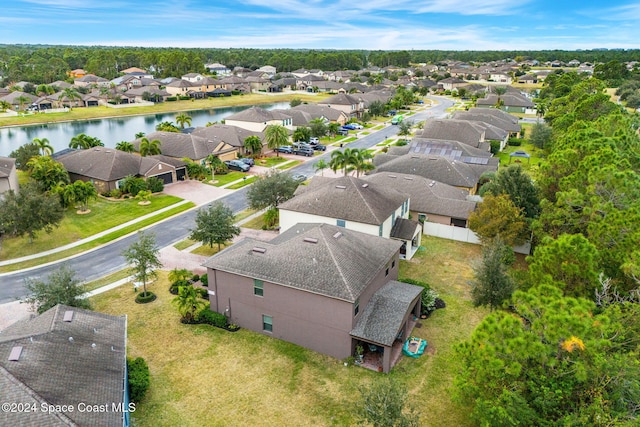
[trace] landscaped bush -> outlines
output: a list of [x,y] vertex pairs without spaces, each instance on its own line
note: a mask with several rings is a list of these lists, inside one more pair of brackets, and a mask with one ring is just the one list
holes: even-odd
[[509,138],[508,143],[509,146],[521,146],[524,141],[523,139],[519,138]]
[[162,192],[164,188],[164,182],[160,179],[156,177],[150,177],[146,180],[147,188],[147,189],[153,193],[155,193]]
[[167,96],[166,101],[172,102],[170,101],[177,101],[177,97],[173,96],[169,97],[168,98]]
[[196,288],[196,291],[201,298],[207,300],[209,300],[209,296],[208,291],[202,288]]
[[179,96],[179,100],[187,100],[192,99],[188,96]]
[[491,140],[490,143],[490,152],[494,155],[498,154],[498,153],[500,149],[500,141]]
[[200,275],[200,280],[201,284],[205,287],[208,287],[208,273],[207,275],[206,273],[201,276]]
[[227,318],[223,314],[215,312],[211,310],[207,307],[198,313],[197,319],[199,323],[209,324],[220,328],[227,329]]
[[149,303],[155,300],[157,297],[153,292],[147,291],[146,293],[142,292],[137,295],[135,299],[136,303],[143,304]]
[[200,280],[200,276],[198,274],[194,274],[191,279],[194,283],[199,281]]
[[128,176],[130,177],[125,178],[122,189],[123,192],[128,193],[132,196],[136,196],[140,190],[147,190],[147,185],[146,181],[142,178]]
[[186,280],[177,280],[170,285],[169,292],[174,295],[178,295],[179,291],[179,287],[186,286],[191,286],[191,284]]
[[150,381],[150,374],[148,366],[146,362],[142,357],[134,359],[127,358],[128,380],[129,397],[131,401],[136,403],[141,401],[144,397],[149,387]]
[[[430,285],[425,282],[408,278],[397,279],[402,282],[411,284],[425,288],[421,296],[421,315],[429,316],[432,312],[439,308],[444,308],[445,306],[444,302],[439,297],[437,292],[431,289]],[[441,304],[438,303],[438,300],[440,300]],[[441,307],[437,306],[441,305]]]

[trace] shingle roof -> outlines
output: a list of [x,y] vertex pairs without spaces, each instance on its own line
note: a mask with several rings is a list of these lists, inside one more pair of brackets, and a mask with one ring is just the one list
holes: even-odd
[[358,178],[348,176],[339,178],[332,178],[314,177],[302,192],[297,192],[293,198],[279,205],[280,209],[311,214],[367,224],[380,225],[398,209],[408,196],[390,188],[370,183]]
[[353,337],[385,346],[392,346],[403,324],[404,316],[412,307],[412,302],[417,300],[423,289],[422,287],[401,282],[390,281],[374,293],[350,334]]
[[489,113],[483,113],[483,111],[489,111],[489,109],[472,109],[473,111],[462,111],[456,112],[453,116],[454,119],[462,120],[481,121],[498,127],[509,132],[519,132],[521,128],[517,121],[515,123],[512,121],[500,116]]
[[373,160],[376,167],[372,174],[387,172],[405,173],[417,175],[454,186],[468,188],[475,188],[482,173],[486,171],[497,170],[497,166],[491,165],[472,165],[453,160],[448,159],[444,157],[414,154],[400,155],[381,164],[380,165],[376,159],[381,156],[375,156]]
[[318,102],[318,104],[323,105],[355,105],[359,104],[360,100],[359,98],[354,96],[342,93],[340,93],[335,95]]
[[[268,242],[246,238],[208,259],[203,265],[207,267],[331,297],[353,303],[378,273],[399,250],[401,242],[326,224],[299,223]],[[264,249],[264,253],[252,250],[257,247]]]
[[[139,155],[128,153],[118,150],[102,147],[95,147],[85,150],[77,150],[65,152],[55,159],[63,164],[65,168],[68,172],[108,182],[118,180],[129,176],[144,175],[143,170],[150,170],[148,158],[143,165],[143,158]],[[154,160],[156,165],[158,160]]]
[[[0,382],[3,397],[7,400],[26,402],[18,399],[24,397],[27,402],[45,402],[51,405],[73,405],[75,410],[56,417],[45,417],[37,414],[27,420],[19,414],[0,412],[0,425],[81,425],[104,426],[122,425],[122,414],[111,410],[111,403],[123,402],[126,358],[126,316],[117,317],[62,305],[58,305],[37,317],[19,322],[6,328],[0,335]],[[109,412],[80,412],[77,405],[81,402],[92,405],[109,405]],[[18,361],[9,361],[8,357],[15,346],[21,346],[22,350]],[[73,311],[73,319],[69,322],[63,321],[66,311]]]
[[279,112],[288,116],[292,117],[292,125],[297,127],[304,126],[308,126],[310,122],[313,118],[310,113],[301,110],[293,109],[287,109],[285,110],[271,110],[274,111]]
[[231,120],[249,122],[265,122],[275,120],[280,120],[291,117],[285,114],[277,112],[266,110],[260,107],[251,107],[227,117],[225,120]]
[[419,226],[419,222],[408,219],[399,217],[398,219],[397,217],[390,233],[390,237],[403,240],[412,240],[416,234],[416,230]]
[[487,114],[512,123],[519,126],[519,118],[504,111],[496,108],[483,108],[473,107],[468,110],[468,113],[475,114],[483,114],[483,115]]
[[[427,138],[417,137],[412,139],[410,146],[398,147],[390,147],[388,154],[422,154],[442,156],[455,160],[462,159],[466,157],[491,158],[492,156],[491,151],[473,147],[459,141],[435,139],[436,138]],[[404,152],[398,149],[405,148]]]
[[292,108],[292,110],[301,110],[306,112],[310,114],[314,118],[321,118],[323,117],[331,121],[337,121],[346,114],[337,109],[322,105],[306,104],[302,104]]
[[418,136],[424,138],[428,138],[448,140],[454,140],[462,142],[477,148],[485,148],[482,142],[484,131],[476,125],[470,122],[462,120],[446,119],[430,119],[425,122],[423,130]]
[[264,133],[252,131],[235,126],[219,124],[215,124],[207,127],[198,127],[190,134],[192,135],[204,138],[215,143],[223,142],[235,147],[243,147],[245,139],[250,136],[258,136],[262,141],[264,137]]
[[409,195],[411,203],[410,206],[411,211],[429,214],[433,214],[463,219],[468,219],[469,214],[475,210],[476,204],[475,202],[467,200],[468,192],[464,190],[439,182],[419,176],[400,173],[378,173],[366,176],[366,180],[380,185],[384,185],[405,193]]
[[[536,105],[530,100],[515,94],[504,94],[499,98],[503,101],[503,105],[508,106],[521,107],[532,108]],[[497,104],[498,100],[498,96],[494,94],[491,94],[486,97],[477,100],[476,105],[488,105],[492,106]]]
[[[173,132],[157,131],[144,136],[150,141],[158,139],[161,143],[160,148],[163,155],[179,158],[188,158],[194,160],[203,159],[213,152],[219,143],[193,134],[188,134]],[[141,138],[131,141],[137,151],[139,149]]]
[[15,170],[15,161],[17,161],[13,158],[5,157],[0,156],[0,177],[9,177],[11,173],[11,172]]

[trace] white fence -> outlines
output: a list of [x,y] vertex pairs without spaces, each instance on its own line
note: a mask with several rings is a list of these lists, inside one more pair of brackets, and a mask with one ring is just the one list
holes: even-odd
[[[467,228],[457,227],[448,225],[426,222],[423,225],[423,232],[424,234],[441,238],[458,241],[475,244],[480,244],[480,240],[474,232]],[[524,244],[513,248],[514,252],[527,255],[530,254],[531,245],[528,241]]]

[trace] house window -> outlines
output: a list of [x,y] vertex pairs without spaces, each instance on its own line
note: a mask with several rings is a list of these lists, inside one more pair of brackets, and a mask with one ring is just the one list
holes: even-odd
[[383,224],[380,224],[379,227],[379,236],[383,236]]
[[336,223],[337,226],[342,227],[344,228],[346,224],[345,221],[345,220],[338,219]]
[[354,303],[354,318],[359,312],[359,297]]
[[388,276],[389,272],[389,266],[390,268],[389,262],[386,266],[385,276]]
[[262,280],[254,279],[254,295],[262,297],[264,292],[263,287],[263,282]]
[[390,267],[394,268],[395,266],[395,258],[392,262],[392,266]]
[[264,315],[262,316],[263,324],[263,331],[270,332],[274,331],[273,330],[273,325],[272,316]]

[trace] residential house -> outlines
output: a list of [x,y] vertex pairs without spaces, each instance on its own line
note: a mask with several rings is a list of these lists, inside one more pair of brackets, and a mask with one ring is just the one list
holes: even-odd
[[238,91],[244,93],[250,93],[251,91],[250,85],[247,83],[243,77],[233,75],[229,76],[223,78],[219,80],[221,84],[223,84],[226,90],[234,91]]
[[539,80],[538,76],[534,73],[528,73],[517,77],[517,82],[521,84],[536,84],[540,81]]
[[277,72],[276,67],[268,65],[266,65],[257,69],[256,71],[259,71],[264,72],[268,74],[270,78],[273,78],[276,74]]
[[5,101],[11,104],[13,110],[18,111],[23,110],[34,102],[39,98],[29,93],[18,91],[13,91],[4,96],[0,97],[0,100]]
[[[149,141],[156,140],[160,141],[162,155],[177,159],[187,158],[204,165],[206,163],[205,159],[212,154],[216,155],[222,160],[230,160],[236,158],[237,147],[231,145],[222,140],[213,140],[199,135],[173,132],[157,131],[149,134],[145,136]],[[131,142],[138,151],[141,142],[141,138]]]
[[417,175],[398,173],[375,173],[362,178],[367,181],[377,185],[386,186],[409,195],[411,201],[410,212],[411,216],[423,224],[428,223],[442,224],[447,226],[467,228],[468,215],[476,209],[476,202],[469,199],[469,192],[440,182]]
[[301,104],[291,109],[309,113],[312,119],[318,118],[322,118],[328,121],[342,125],[346,124],[350,119],[350,115],[343,111],[326,105],[312,104]]
[[33,410],[4,411],[0,412],[0,424],[7,426],[130,426],[126,356],[127,334],[127,316],[114,316],[62,305],[58,305],[37,316],[19,321],[5,328],[0,334],[0,393],[5,400]]
[[296,344],[341,360],[353,355],[358,344],[382,350],[382,370],[388,373],[392,366],[392,350],[399,352],[402,343],[411,333],[413,316],[419,315],[421,288],[395,281],[398,275],[400,242],[328,224],[298,224],[268,242],[245,238],[208,259],[204,264],[207,269],[210,306],[212,310],[226,315],[231,322],[247,329]]
[[509,85],[512,83],[512,78],[511,76],[507,74],[502,72],[497,71],[495,72],[490,73],[488,80],[495,82],[497,82]]
[[124,75],[133,75],[140,76],[146,78],[153,79],[154,77],[153,75],[149,73],[145,70],[137,67],[130,67],[126,69],[121,71]]
[[347,94],[337,94],[317,103],[319,105],[323,105],[343,111],[346,114],[351,118],[360,118],[364,110],[364,101],[360,97]]
[[292,117],[283,113],[271,111],[258,107],[252,107],[239,112],[225,118],[225,124],[236,126],[255,132],[263,132],[267,126],[276,124],[283,126],[290,130],[293,130]]
[[466,81],[459,78],[453,77],[448,77],[437,82],[442,86],[443,90],[453,90],[463,86],[467,84],[467,82]]
[[234,76],[241,77],[241,78],[247,75],[253,71],[251,69],[239,66],[236,66],[232,71],[232,75]]
[[185,80],[191,83],[198,83],[205,78],[205,76],[199,73],[189,73],[182,76],[181,77],[182,80]]
[[76,79],[74,79],[74,86],[79,87],[109,87],[111,82],[109,80],[102,77],[96,76],[92,74],[88,74],[84,76]]
[[4,157],[0,156],[0,199],[2,196],[2,194],[12,189],[16,194],[19,190],[19,186],[18,183],[17,172],[14,158]]
[[417,222],[409,220],[410,201],[408,195],[387,187],[369,183],[356,177],[327,178],[315,176],[307,186],[299,186],[293,198],[279,205],[280,230],[284,232],[298,223],[307,222],[331,224],[377,236],[399,240],[403,243],[400,252],[402,258],[411,259],[421,244],[421,227]]
[[217,76],[224,76],[228,75],[232,72],[229,68],[222,64],[218,63],[210,63],[205,65],[205,67],[209,72],[210,73],[214,74]]
[[[264,133],[249,130],[236,126],[226,124],[215,124],[211,126],[203,127],[197,127],[190,135],[203,138],[209,142],[212,142],[215,147],[220,147],[220,149],[212,151],[213,154],[217,153],[221,160],[226,160],[235,158],[236,154],[242,156],[250,154],[244,147],[244,141],[251,136],[258,136],[264,142]],[[234,153],[228,152],[222,153],[223,148],[228,146],[234,149]],[[266,144],[263,142],[263,151]],[[219,145],[223,143],[225,145]]]
[[372,173],[404,173],[421,176],[425,178],[444,183],[465,190],[471,195],[475,195],[479,187],[479,181],[481,176],[484,172],[497,171],[497,164],[472,164],[454,160],[440,156],[417,154],[410,153],[405,155],[397,156],[386,156],[378,155],[374,157],[373,162],[376,168]]
[[155,86],[144,86],[142,87],[138,87],[128,90],[125,94],[135,102],[151,101],[154,102],[163,102],[172,95],[165,90]]
[[[516,137],[520,138],[521,127],[516,116],[513,116],[498,109],[487,109],[473,108],[467,111],[456,111],[451,118],[459,120],[468,120],[488,123],[501,129],[509,133],[510,136]],[[499,112],[497,115],[490,111],[492,111]],[[504,116],[511,116],[508,118]]]
[[479,108],[489,108],[496,107],[505,111],[506,112],[523,113],[527,113],[527,111],[535,109],[535,104],[530,100],[516,93],[507,93],[500,96],[494,94],[490,94],[483,98],[477,100],[475,105]]
[[194,90],[194,88],[199,88],[199,85],[196,83],[191,83],[190,81],[183,79],[179,79],[173,81],[165,86],[165,90],[172,96],[189,96],[189,92]]
[[499,159],[493,156],[490,151],[479,149],[458,141],[416,137],[411,140],[409,145],[398,147],[390,146],[387,153],[380,153],[379,156],[394,158],[391,156],[398,156],[408,154],[420,154],[445,157],[452,160],[470,164],[489,164],[499,166]]
[[61,163],[69,173],[70,180],[73,182],[77,180],[92,182],[99,193],[105,193],[120,187],[122,180],[128,176],[133,176],[147,178],[153,176],[161,180],[166,184],[185,179],[186,175],[184,161],[181,166],[176,166],[153,156],[142,157],[136,154],[127,153],[122,151],[103,147],[94,147],[86,150],[65,150],[54,155],[54,159]]
[[87,73],[84,69],[73,69],[75,70],[67,71],[67,75],[71,78],[75,79],[83,77],[88,74]]
[[447,119],[427,119],[422,131],[417,131],[415,136],[424,138],[448,140],[454,140],[462,142],[473,147],[488,151],[491,145],[485,141],[485,129],[475,123],[463,120]]
[[266,79],[262,77],[254,76],[246,76],[244,82],[250,86],[252,92],[267,91],[271,84],[270,80]]

